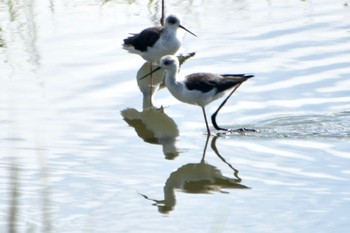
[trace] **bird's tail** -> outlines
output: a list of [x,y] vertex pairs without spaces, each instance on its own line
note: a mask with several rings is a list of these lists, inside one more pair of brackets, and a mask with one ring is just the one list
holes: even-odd
[[235,78],[233,77],[240,78],[244,78],[248,79],[254,77],[254,75],[250,74],[223,74],[220,76],[227,77],[231,77]]
[[236,83],[236,84],[245,82],[247,80],[250,78],[254,77],[254,75],[250,74],[222,74],[224,75],[220,75],[222,76],[226,79],[230,80],[231,83]]

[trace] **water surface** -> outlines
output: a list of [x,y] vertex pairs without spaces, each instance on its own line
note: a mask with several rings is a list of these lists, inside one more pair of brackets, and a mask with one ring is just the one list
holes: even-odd
[[[207,139],[201,108],[180,103],[164,88],[157,93],[154,103],[159,109],[149,111],[143,110],[144,101],[136,80],[137,72],[144,63],[142,59],[121,49],[122,40],[129,34],[158,23],[161,9],[157,1],[41,1],[0,1],[0,210],[0,232],[294,232],[349,232],[350,190],[349,186],[350,84],[350,38],[349,7],[347,1],[190,1],[166,2],[166,10],[182,15],[183,24],[196,34],[198,38],[185,33],[181,53],[197,52],[181,68],[182,75],[200,71],[223,73],[251,73],[256,76],[242,85],[218,115],[218,123],[229,128],[256,128],[258,133],[229,133],[219,132]],[[213,113],[220,102],[215,102],[207,108],[208,113]]]

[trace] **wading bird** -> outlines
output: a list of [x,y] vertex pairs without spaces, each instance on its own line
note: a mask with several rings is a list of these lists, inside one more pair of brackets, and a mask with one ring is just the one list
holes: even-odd
[[[181,39],[177,32],[179,28],[183,29],[196,37],[196,35],[190,31],[180,24],[180,19],[174,15],[170,15],[166,18],[164,27],[160,26],[150,27],[143,30],[139,34],[134,34],[128,38],[124,39],[123,49],[127,50],[128,52],[140,55],[143,59],[150,63],[150,70],[152,73],[152,64],[157,64],[162,57],[166,55],[172,55],[176,53],[179,49],[181,45]],[[150,80],[150,93],[152,93],[152,89],[153,81],[151,75]]]
[[[186,103],[200,106],[202,109],[208,134],[210,136],[210,130],[209,128],[205,110],[205,106],[218,99],[224,96],[226,92],[231,90],[230,94],[225,99],[211,117],[213,126],[218,130],[223,130],[228,131],[229,129],[219,127],[216,122],[216,115],[230,97],[243,82],[252,77],[254,77],[253,75],[239,74],[225,74],[221,75],[209,73],[194,73],[189,75],[182,81],[178,81],[177,78],[179,66],[179,60],[174,56],[168,55],[161,58],[159,67],[154,70],[150,73],[140,78],[142,79],[162,68],[166,70],[165,83],[171,94],[180,101]],[[242,128],[234,131],[254,131],[256,130]]]

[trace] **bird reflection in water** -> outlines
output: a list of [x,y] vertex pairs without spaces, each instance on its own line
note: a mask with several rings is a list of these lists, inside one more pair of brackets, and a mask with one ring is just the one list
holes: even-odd
[[166,159],[173,159],[178,156],[179,152],[175,145],[176,139],[179,135],[179,131],[177,126],[173,119],[164,113],[164,108],[156,109],[152,109],[141,111],[141,112],[133,108],[129,108],[122,111],[121,114],[126,122],[132,127],[134,128],[139,137],[143,139],[146,143],[157,144],[162,145],[163,152]]
[[[143,110],[139,111],[133,108],[128,108],[121,111],[121,114],[126,122],[132,127],[134,128],[139,137],[148,143],[162,145],[164,155],[166,159],[173,159],[178,156],[179,153],[175,145],[177,137],[179,136],[178,128],[174,120],[165,113],[163,107],[157,108],[152,105],[155,93],[160,89],[165,86],[164,83],[165,71],[162,70],[154,74],[153,81],[152,91],[150,91],[148,78],[140,80],[141,77],[149,73],[149,63],[145,62],[138,71],[136,80],[137,80],[139,88],[143,95]],[[196,53],[190,53],[188,54],[178,56],[181,65],[188,59],[194,56]]]
[[158,207],[158,212],[166,214],[173,210],[176,204],[176,199],[175,190],[194,194],[198,193],[202,194],[214,192],[227,193],[221,189],[249,189],[249,187],[241,184],[241,179],[238,175],[238,171],[221,156],[216,146],[216,141],[218,137],[213,137],[211,144],[211,148],[219,158],[233,170],[234,177],[232,178],[224,176],[219,169],[205,162],[205,156],[209,139],[211,137],[207,137],[203,153],[203,157],[199,163],[190,163],[183,166],[171,173],[164,186],[164,200],[160,200],[152,199],[143,194],[139,194],[146,199],[154,202],[154,205]]

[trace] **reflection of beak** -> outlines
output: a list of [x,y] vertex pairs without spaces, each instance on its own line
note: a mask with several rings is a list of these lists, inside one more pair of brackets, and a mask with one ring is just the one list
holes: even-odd
[[157,67],[156,69],[149,73],[138,79],[141,80],[145,78],[151,74],[161,69],[161,67]]
[[184,27],[185,26],[179,25],[179,27],[183,29],[194,36],[197,37],[196,35]]

